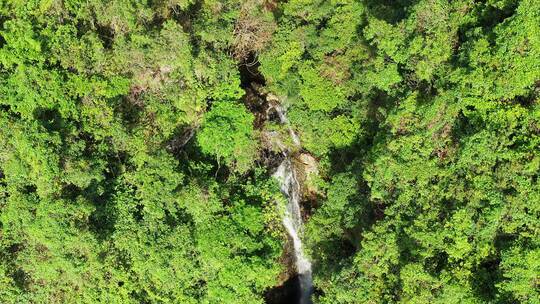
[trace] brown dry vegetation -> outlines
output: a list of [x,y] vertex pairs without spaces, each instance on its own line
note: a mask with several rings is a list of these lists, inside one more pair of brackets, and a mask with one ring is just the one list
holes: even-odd
[[267,45],[276,29],[276,25],[268,10],[272,5],[267,4],[268,1],[252,0],[244,2],[240,10],[240,16],[237,22],[236,22],[233,35],[234,35],[234,57],[239,60],[245,60],[250,53],[258,53]]

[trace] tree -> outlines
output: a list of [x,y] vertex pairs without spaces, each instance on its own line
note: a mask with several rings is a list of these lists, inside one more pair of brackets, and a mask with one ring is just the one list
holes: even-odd
[[226,164],[234,168],[234,170],[241,172],[248,170],[253,161],[257,145],[254,138],[253,122],[254,118],[253,114],[249,113],[244,106],[233,102],[215,102],[207,113],[201,128],[197,135],[197,141],[204,153],[211,155],[217,158],[218,163],[222,161]]

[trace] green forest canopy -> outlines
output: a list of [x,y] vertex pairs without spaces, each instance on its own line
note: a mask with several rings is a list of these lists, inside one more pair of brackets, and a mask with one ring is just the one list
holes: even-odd
[[304,235],[306,250],[314,265],[315,303],[540,303],[540,0],[286,0],[156,0],[0,0],[0,303],[264,303],[264,292],[280,283],[285,237],[277,201],[284,200],[264,161],[263,132],[280,126],[256,123],[256,114],[243,98],[246,87],[239,66],[257,64],[266,89],[289,103],[288,118],[302,141],[302,150],[316,157],[319,164],[318,193]]

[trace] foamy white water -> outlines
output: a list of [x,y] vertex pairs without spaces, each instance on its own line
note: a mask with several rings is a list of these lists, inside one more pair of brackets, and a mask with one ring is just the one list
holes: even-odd
[[[293,245],[296,269],[299,276],[301,295],[300,304],[306,304],[311,303],[310,299],[312,291],[312,267],[311,263],[303,253],[301,235],[303,232],[303,224],[300,207],[300,185],[297,179],[295,170],[288,151],[284,151],[285,158],[273,175],[280,183],[281,192],[287,197],[287,203],[285,213],[282,222],[293,242]],[[297,135],[290,127],[284,112],[281,106],[274,106],[279,116],[281,123],[289,126],[289,132],[295,145],[300,146],[300,141]]]

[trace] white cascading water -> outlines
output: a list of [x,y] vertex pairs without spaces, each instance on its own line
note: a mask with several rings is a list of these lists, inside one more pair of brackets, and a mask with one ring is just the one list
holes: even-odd
[[[297,179],[295,170],[292,163],[289,151],[284,151],[285,158],[273,175],[280,183],[280,188],[282,192],[287,198],[288,201],[283,219],[283,224],[291,238],[293,242],[296,269],[299,276],[300,288],[301,293],[300,304],[306,304],[311,303],[310,299],[312,291],[312,274],[311,263],[303,253],[302,242],[300,236],[303,230],[303,224],[300,207],[300,185]],[[279,106],[273,106],[279,116],[281,123],[289,126],[289,132],[294,144],[300,146],[299,138],[289,125],[283,109]]]

